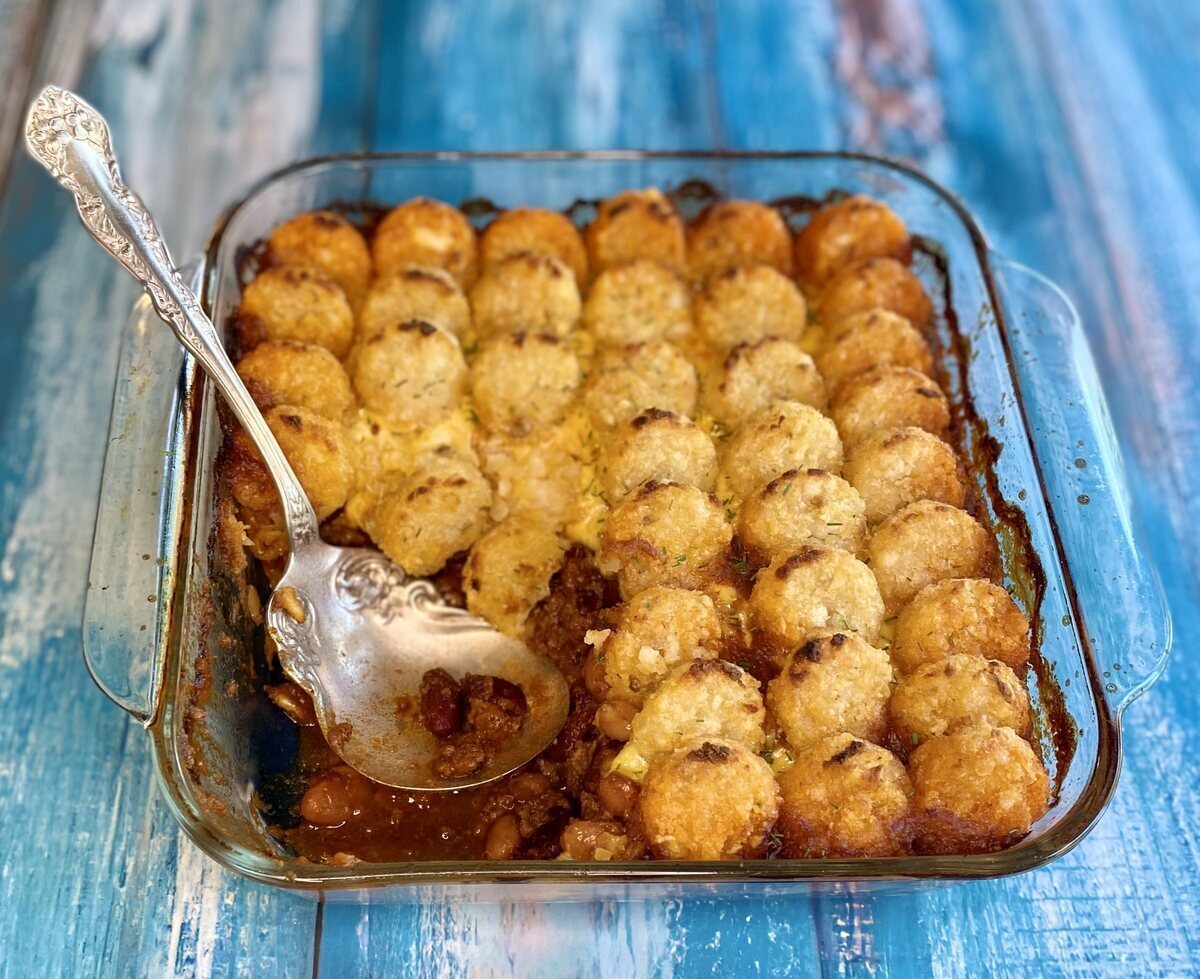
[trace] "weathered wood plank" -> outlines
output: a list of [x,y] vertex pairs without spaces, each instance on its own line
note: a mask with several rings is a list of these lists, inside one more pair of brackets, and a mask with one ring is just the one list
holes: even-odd
[[831,0],[789,0],[779,4],[715,3],[711,36],[718,104],[728,147],[744,149],[835,149],[841,144],[839,121],[841,93],[832,56],[836,35],[835,7]]
[[617,0],[603,4],[573,3],[533,5],[513,1],[460,3],[434,0],[423,4],[386,5],[379,32],[383,46],[373,140],[375,149],[651,148],[711,145],[720,134],[701,40],[704,26],[700,13],[687,4]]
[[[1196,621],[1192,579],[1181,568],[1176,542],[1195,526],[1189,491],[1180,491],[1194,448],[1191,380],[1196,362],[1191,333],[1154,316],[1163,293],[1191,309],[1195,295],[1174,271],[1187,262],[1195,216],[1186,193],[1161,194],[1181,182],[1154,106],[1141,86],[1150,66],[1132,62],[1121,51],[1131,12],[1114,13],[1104,4],[983,6],[928,2],[921,4],[932,38],[936,79],[922,97],[940,100],[945,142],[914,147],[904,138],[882,142],[885,151],[914,155],[971,204],[1002,249],[1058,278],[1077,301],[1095,344],[1131,466],[1134,496],[1148,524],[1148,543],[1168,575],[1171,602],[1186,623]],[[1193,902],[1172,900],[1172,868],[1195,867],[1196,830],[1178,815],[1194,811],[1196,800],[1194,665],[1176,662],[1169,680],[1128,715],[1127,768],[1110,813],[1081,848],[1048,870],[985,886],[956,888],[910,899],[878,899],[867,902],[876,948],[900,948],[894,973],[938,971],[953,975],[981,967],[1000,974],[1025,975],[1052,966],[1057,974],[1093,974],[1119,967],[1172,972],[1186,969],[1196,952]],[[889,962],[842,956],[842,972],[870,971]],[[1138,143],[1112,152],[1113,131],[1139,132]],[[927,958],[911,940],[913,914],[922,922]],[[1186,240],[1182,253],[1163,254]]]
[[39,0],[10,0],[0,6],[0,78],[5,79],[5,89],[0,95],[0,190],[3,189],[15,145],[22,127],[29,84],[41,45],[42,35],[50,16],[50,5]]
[[806,900],[690,900],[615,904],[607,902],[549,905],[464,905],[381,907],[326,906],[320,957],[321,976],[372,975],[516,977],[535,976],[670,976],[815,975],[820,967]]
[[[703,41],[712,12],[682,4],[645,3],[569,4],[546,7],[511,3],[433,4],[388,6],[381,24],[380,92],[372,145],[380,149],[416,148],[679,147],[714,145],[723,139],[712,70]],[[807,897],[789,901],[689,902],[532,906],[455,904],[439,907],[326,907],[320,949],[320,974],[507,975],[676,975],[812,972],[816,951]]]
[[[0,822],[0,900],[9,910],[0,923],[0,974],[302,975],[312,972],[314,904],[225,874],[185,840],[157,796],[143,735],[92,687],[79,660],[79,621],[120,324],[137,289],[87,238],[66,196],[23,157],[17,160],[0,208],[0,302],[8,329],[0,332],[0,541]],[[321,119],[322,44],[338,49],[329,61],[341,84],[370,68],[353,51],[365,29],[354,10],[323,12],[310,0],[286,0],[268,5],[233,2],[180,4],[144,0],[104,7],[100,17],[87,2],[59,6],[36,78],[78,86],[111,120],[128,178],[153,208],[180,259],[195,252],[219,207],[260,175],[317,147],[352,141]]]
[[[1174,336],[1191,319],[1195,290],[1173,270],[1192,267],[1194,210],[1174,160],[1190,151],[1162,132],[1158,104],[1170,100],[1172,120],[1194,112],[1194,100],[1168,98],[1161,78],[1181,78],[1194,55],[1178,30],[1173,66],[1157,72],[1117,50],[1130,30],[1157,58],[1168,52],[1163,25],[1187,21],[1187,12],[1135,5],[982,5],[884,0],[841,4],[836,24],[808,28],[837,69],[837,92],[805,91],[805,97],[825,108],[838,133],[820,132],[812,142],[910,157],[966,197],[1003,250],[1061,279],[1076,299],[1097,343],[1121,433],[1134,456],[1135,496],[1144,515],[1165,512],[1169,522],[1150,520],[1150,545],[1168,575],[1175,612],[1194,622],[1193,575],[1183,570],[1176,543],[1196,525],[1180,474],[1191,471],[1194,364],[1191,331]],[[1189,718],[1195,718],[1194,682],[1156,691],[1130,715],[1130,762],[1113,810],[1088,842],[1052,869],[1012,881],[903,898],[859,897],[816,902],[816,924],[829,971],[841,974],[961,973],[979,968],[1026,975],[1053,960],[1063,972],[1086,974],[1119,962],[1152,962],[1178,969],[1195,951],[1191,905],[1146,914],[1144,905],[1170,904],[1167,867],[1195,865],[1195,829],[1180,823],[1178,811],[1192,811],[1195,776]],[[790,82],[777,70],[766,83],[752,70],[720,82],[732,145],[787,147],[796,114],[747,95]],[[785,14],[751,9],[742,26],[752,39],[786,35]],[[1151,728],[1183,746],[1183,758],[1137,748]],[[1110,144],[1116,131],[1143,132],[1152,140],[1154,181],[1147,181],[1144,140]],[[1129,825],[1139,825],[1149,807],[1159,811],[1159,833],[1130,842]],[[1148,251],[1167,260],[1122,276],[1113,269]],[[1164,296],[1185,314],[1174,328],[1145,311],[1163,309]],[[735,36],[725,29],[720,35],[738,62]],[[1087,146],[1071,135],[1072,126],[1087,133]],[[1168,798],[1156,803],[1158,785],[1169,786]],[[1147,405],[1146,390],[1162,392]]]

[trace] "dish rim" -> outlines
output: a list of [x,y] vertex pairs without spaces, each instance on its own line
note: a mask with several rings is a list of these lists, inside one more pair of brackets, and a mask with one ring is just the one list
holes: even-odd
[[[182,773],[171,721],[180,678],[177,621],[164,634],[163,665],[170,663],[159,689],[159,706],[148,727],[154,747],[156,773],[172,812],[192,841],[222,865],[252,879],[293,889],[347,889],[438,884],[478,884],[500,882],[566,883],[615,881],[623,884],[773,882],[942,882],[996,878],[1033,870],[1067,853],[1089,833],[1111,800],[1121,765],[1120,713],[1104,695],[1100,669],[1085,629],[1077,632],[1098,724],[1095,766],[1082,792],[1063,816],[1042,834],[997,853],[939,856],[655,862],[576,863],[559,861],[415,861],[336,867],[280,858],[232,844],[211,831]],[[389,163],[588,162],[687,161],[796,161],[856,162],[895,172],[926,187],[950,208],[970,239],[999,337],[1034,466],[1069,604],[1078,622],[1084,621],[1073,576],[1046,483],[1044,461],[1033,432],[1016,367],[1005,306],[992,268],[991,251],[984,233],[966,205],[940,183],[906,162],[866,153],[818,150],[608,150],[602,151],[546,150],[538,151],[411,151],[326,154],[290,163],[261,178],[216,217],[202,254],[200,299],[206,310],[211,312],[219,268],[215,260],[229,224],[257,195],[278,181],[324,166],[354,164],[368,166]],[[182,389],[181,421],[187,427],[188,463],[174,479],[175,490],[186,495],[185,514],[194,507],[196,430],[207,382],[188,361],[191,371]],[[177,577],[167,612],[174,620],[185,574]],[[176,557],[181,564],[191,554],[185,540]]]

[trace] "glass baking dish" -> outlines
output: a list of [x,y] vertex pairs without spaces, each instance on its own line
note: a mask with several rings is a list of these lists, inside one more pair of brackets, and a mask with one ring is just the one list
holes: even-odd
[[[835,153],[617,153],[397,154],[321,158],[291,166],[265,179],[221,217],[194,272],[204,304],[219,326],[238,302],[238,253],[296,212],[322,206],[398,202],[413,196],[562,208],[652,184],[679,192],[685,207],[704,184],[725,196],[794,202],[838,191],[868,193],[889,203],[927,244],[917,270],[937,280],[942,379],[959,412],[959,446],[974,461],[980,496],[1001,537],[1008,584],[1034,620],[1042,651],[1030,678],[1042,750],[1057,791],[1057,802],[1019,846],[990,855],[706,863],[434,862],[324,866],[290,856],[271,836],[258,789],[263,779],[288,770],[295,742],[264,694],[253,652],[255,604],[214,548],[214,458],[221,441],[213,391],[143,300],[130,318],[117,378],[83,629],[85,660],[101,690],[146,726],[164,798],[192,840],[222,865],[254,879],[345,900],[648,898],[697,892],[764,893],[866,882],[874,889],[1006,875],[1041,866],[1072,848],[1093,826],[1111,797],[1121,764],[1120,714],[1163,670],[1170,643],[1169,618],[1156,574],[1137,546],[1117,446],[1086,339],[1071,303],[1052,282],[991,252],[979,227],[956,197],[904,164],[866,156]],[[198,686],[207,688],[202,708],[194,698]]]

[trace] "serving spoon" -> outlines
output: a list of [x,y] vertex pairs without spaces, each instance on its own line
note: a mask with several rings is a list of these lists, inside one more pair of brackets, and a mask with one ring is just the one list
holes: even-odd
[[[28,150],[74,198],[88,232],[144,286],[157,312],[214,382],[257,447],[278,489],[290,547],[288,564],[267,605],[266,628],[278,646],[282,669],[311,696],[319,724],[330,745],[346,763],[377,782],[412,790],[459,789],[488,782],[515,770],[543,750],[561,730],[569,709],[568,687],[556,667],[518,640],[499,633],[481,619],[444,603],[430,581],[412,577],[376,550],[334,547],[321,541],[317,517],[292,468],[229,359],[216,329],[175,267],[146,205],[122,182],[106,122],[96,110],[72,92],[50,86],[32,104],[25,131]],[[455,779],[439,779],[431,768],[441,743],[421,724],[419,685],[425,671],[440,667],[458,679],[467,673],[498,676],[521,687],[530,710],[519,734],[501,747],[478,772]]]

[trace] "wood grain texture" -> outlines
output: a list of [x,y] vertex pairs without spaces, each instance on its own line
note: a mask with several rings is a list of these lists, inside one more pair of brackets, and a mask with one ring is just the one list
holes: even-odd
[[[85,235],[68,200],[23,156],[16,160],[0,211],[0,296],[7,329],[0,331],[0,353],[6,366],[0,398],[0,540],[0,820],[0,943],[0,974],[12,975],[308,974],[311,970],[315,908],[309,903],[237,880],[219,870],[186,841],[157,796],[143,734],[102,699],[81,670],[79,626],[118,333],[136,289]],[[127,176],[156,212],[178,255],[194,253],[213,215],[215,201],[227,199],[261,174],[308,150],[315,122],[316,96],[291,82],[321,60],[320,12],[315,4],[114,3],[98,11],[82,1],[57,8],[36,79],[79,86],[112,121]]]
[[[0,211],[0,727],[0,975],[301,975],[366,975],[1140,975],[1193,973],[1200,950],[1200,668],[1188,654],[1197,623],[1200,414],[1200,286],[1200,101],[1195,92],[1200,14],[1188,0],[991,0],[782,0],[778,3],[560,0],[552,3],[349,0],[136,0],[103,4],[74,0],[52,9],[33,79],[78,85],[114,122],[129,179],[158,214],[178,255],[195,250],[217,208],[270,168],[309,153],[359,149],[687,146],[862,148],[911,158],[966,199],[1001,251],[1057,278],[1077,302],[1098,356],[1149,548],[1162,571],[1181,637],[1169,675],[1127,714],[1127,765],[1111,809],[1088,840],[1050,868],[1013,879],[886,898],[855,887],[821,899],[323,908],[319,944],[314,905],[226,875],[181,837],[153,787],[144,737],[92,689],[78,660],[79,619],[116,351],[114,331],[134,291],[85,237],[65,198],[24,159],[15,160]],[[29,3],[0,0],[0,25],[31,16]]]
[[49,13],[49,6],[37,0],[10,0],[0,7],[0,78],[5,79],[5,87],[0,96],[0,190],[3,189],[15,146],[21,131],[28,98],[28,86],[34,71]]

